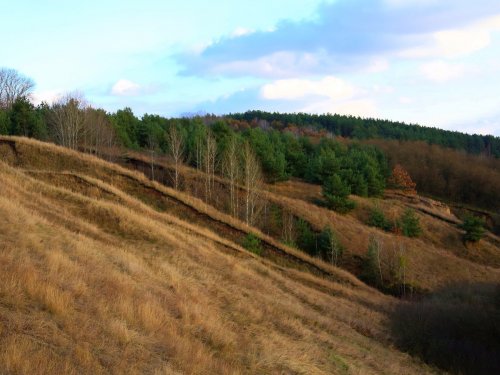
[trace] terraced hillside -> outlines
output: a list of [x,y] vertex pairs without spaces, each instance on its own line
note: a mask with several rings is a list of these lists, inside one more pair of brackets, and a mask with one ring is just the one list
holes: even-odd
[[[88,156],[32,140],[1,137],[0,143],[0,373],[16,374],[137,373],[166,374],[194,373],[207,374],[261,373],[310,374],[433,373],[432,369],[394,348],[390,335],[389,318],[398,301],[366,286],[350,274],[287,247],[202,203],[198,200],[150,181],[142,175]],[[260,238],[264,249],[261,257],[245,250],[239,244],[250,231]]]
[[[349,215],[342,215],[321,206],[322,196],[320,186],[306,183],[296,180],[266,185],[261,194],[261,201],[265,202],[266,212],[257,224],[261,230],[278,241],[283,240],[283,228],[278,226],[277,230],[270,231],[270,211],[276,209],[283,223],[285,214],[304,221],[318,234],[324,227],[333,227],[346,251],[340,262],[341,267],[358,276],[363,274],[363,264],[371,238],[376,238],[381,244],[381,266],[383,274],[390,275],[396,254],[403,248],[406,261],[406,282],[417,291],[425,292],[432,291],[456,282],[500,282],[500,238],[489,232],[483,240],[473,246],[466,246],[462,240],[463,231],[457,226],[462,222],[443,205],[436,201],[419,196],[411,198],[388,193],[384,199],[372,198],[352,197],[357,203],[357,208]],[[367,225],[368,211],[374,207],[378,207],[389,217],[398,217],[408,208],[415,209],[422,225],[422,235],[418,238],[411,238],[378,229]],[[203,198],[204,173],[192,168],[184,167],[180,169],[181,179],[181,188],[190,194]],[[115,156],[115,160],[128,168],[151,174],[151,162],[146,155],[128,152],[126,156]],[[171,184],[172,166],[167,159],[155,158],[154,165],[156,179],[167,185]],[[216,184],[221,196],[230,196],[227,180],[216,177]],[[212,200],[211,205],[223,211],[227,203],[223,200]]]

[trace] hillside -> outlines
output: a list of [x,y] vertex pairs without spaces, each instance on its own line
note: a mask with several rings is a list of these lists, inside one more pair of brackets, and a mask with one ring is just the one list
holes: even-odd
[[[314,233],[319,233],[326,227],[333,228],[345,250],[340,262],[341,267],[358,276],[362,275],[370,238],[377,238],[382,245],[381,258],[384,275],[389,279],[397,255],[402,247],[406,261],[406,276],[408,285],[416,291],[431,291],[454,282],[466,281],[473,282],[498,282],[500,278],[500,239],[491,233],[472,248],[465,246],[462,240],[463,231],[456,226],[462,221],[450,212],[439,211],[439,202],[421,197],[415,198],[416,202],[394,195],[387,195],[385,199],[351,196],[357,203],[357,208],[350,214],[342,215],[316,204],[322,201],[321,187],[295,180],[266,185],[260,196],[261,203],[265,208],[257,225],[260,229],[277,241],[283,241],[284,229],[283,224],[290,215],[294,222],[294,230],[297,230],[299,220],[305,221]],[[369,210],[375,206],[379,207],[390,217],[397,217],[408,208],[415,209],[423,228],[423,234],[418,238],[410,238],[390,233],[366,225]],[[184,167],[180,171],[181,179],[180,188],[195,196],[203,198],[204,173],[192,168]],[[151,166],[149,156],[139,153],[127,152],[125,156],[116,155],[115,160],[123,165],[151,176]],[[166,158],[156,158],[154,166],[156,179],[167,185],[172,185],[173,167]],[[216,177],[217,200],[213,200],[209,203],[223,212],[227,208],[228,184],[226,180]],[[279,220],[272,219],[274,215],[279,215]]]
[[[258,232],[270,256],[258,257],[242,248],[232,236],[188,219],[189,223],[171,215],[167,200],[179,202],[209,220],[245,233],[251,229],[187,196],[149,181],[140,175],[91,157],[35,141],[17,138],[1,138],[0,143],[0,210],[2,250],[0,254],[0,371],[15,374],[50,373],[300,373],[395,373],[426,373],[432,370],[392,347],[388,318],[397,301],[364,285],[347,273],[272,242]],[[165,202],[165,206],[148,204],[148,200]]]

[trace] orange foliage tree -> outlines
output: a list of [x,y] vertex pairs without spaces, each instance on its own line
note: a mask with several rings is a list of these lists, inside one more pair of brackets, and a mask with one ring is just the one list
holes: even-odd
[[416,194],[416,183],[412,181],[411,177],[408,173],[400,164],[396,164],[392,171],[392,174],[388,181],[390,187],[398,190],[402,190],[404,193],[414,195]]

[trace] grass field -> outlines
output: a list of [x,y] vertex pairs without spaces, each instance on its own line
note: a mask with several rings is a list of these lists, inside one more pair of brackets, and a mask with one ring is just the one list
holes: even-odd
[[[18,138],[0,138],[0,373],[17,374],[89,373],[212,374],[258,373],[263,374],[422,374],[436,371],[394,348],[391,337],[390,316],[400,302],[365,285],[348,273],[288,248],[193,198],[152,182],[141,175],[94,158],[42,143]],[[250,231],[259,237],[266,247],[263,256],[259,257],[243,249],[238,241]],[[216,230],[206,223],[217,223],[221,226]]]

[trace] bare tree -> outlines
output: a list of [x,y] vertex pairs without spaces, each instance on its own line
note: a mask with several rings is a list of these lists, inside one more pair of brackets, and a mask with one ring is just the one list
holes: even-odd
[[328,228],[327,232],[328,246],[328,257],[332,265],[337,266],[339,261],[339,259],[342,253],[342,247],[337,238],[332,228]]
[[217,152],[217,146],[215,138],[210,131],[207,133],[206,140],[204,150],[204,155],[203,160],[205,176],[205,191],[206,201],[209,202],[211,201],[214,188],[216,156]]
[[0,70],[0,108],[10,108],[17,99],[23,97],[29,98],[30,95],[35,85],[33,80],[21,74],[14,69],[2,68]]
[[242,152],[243,182],[245,189],[245,220],[248,225],[254,225],[258,212],[258,201],[262,180],[261,168],[253,150],[248,142],[245,142]]
[[223,171],[223,175],[227,178],[229,182],[230,196],[230,212],[233,217],[238,217],[239,208],[239,204],[237,190],[237,184],[239,180],[240,176],[240,168],[238,147],[238,143],[236,137],[232,136],[229,140],[227,147],[224,154],[222,166]]
[[49,118],[49,125],[55,142],[65,147],[73,149],[77,149],[78,145],[82,138],[85,124],[87,104],[82,95],[78,93],[70,93],[61,98],[52,105]]
[[293,244],[294,242],[294,227],[295,219],[293,215],[290,211],[283,209],[282,214],[282,235],[283,241],[289,244]]
[[393,252],[391,266],[392,270],[392,275],[395,280],[399,285],[401,294],[404,298],[406,296],[407,274],[407,263],[408,263],[406,247],[403,243],[393,243]]
[[384,282],[383,277],[381,259],[381,254],[383,247],[382,241],[375,235],[371,235],[369,239],[368,254],[368,262],[370,270],[369,271],[374,282],[378,282],[376,273],[380,279],[379,284],[382,287]]
[[101,109],[96,109],[89,107],[86,112],[83,136],[84,148],[87,152],[96,154],[98,156],[102,156],[105,149],[110,149],[114,144],[116,139],[113,127],[105,111]]
[[147,136],[147,146],[149,150],[150,156],[151,178],[154,182],[155,178],[155,162],[156,154],[158,147],[158,141],[157,134],[152,130],[154,129],[149,129]]
[[184,151],[185,151],[183,134],[179,131],[176,125],[174,123],[166,134],[169,150],[169,154],[172,159],[174,163],[174,188],[177,190],[179,186],[179,169],[184,161]]

